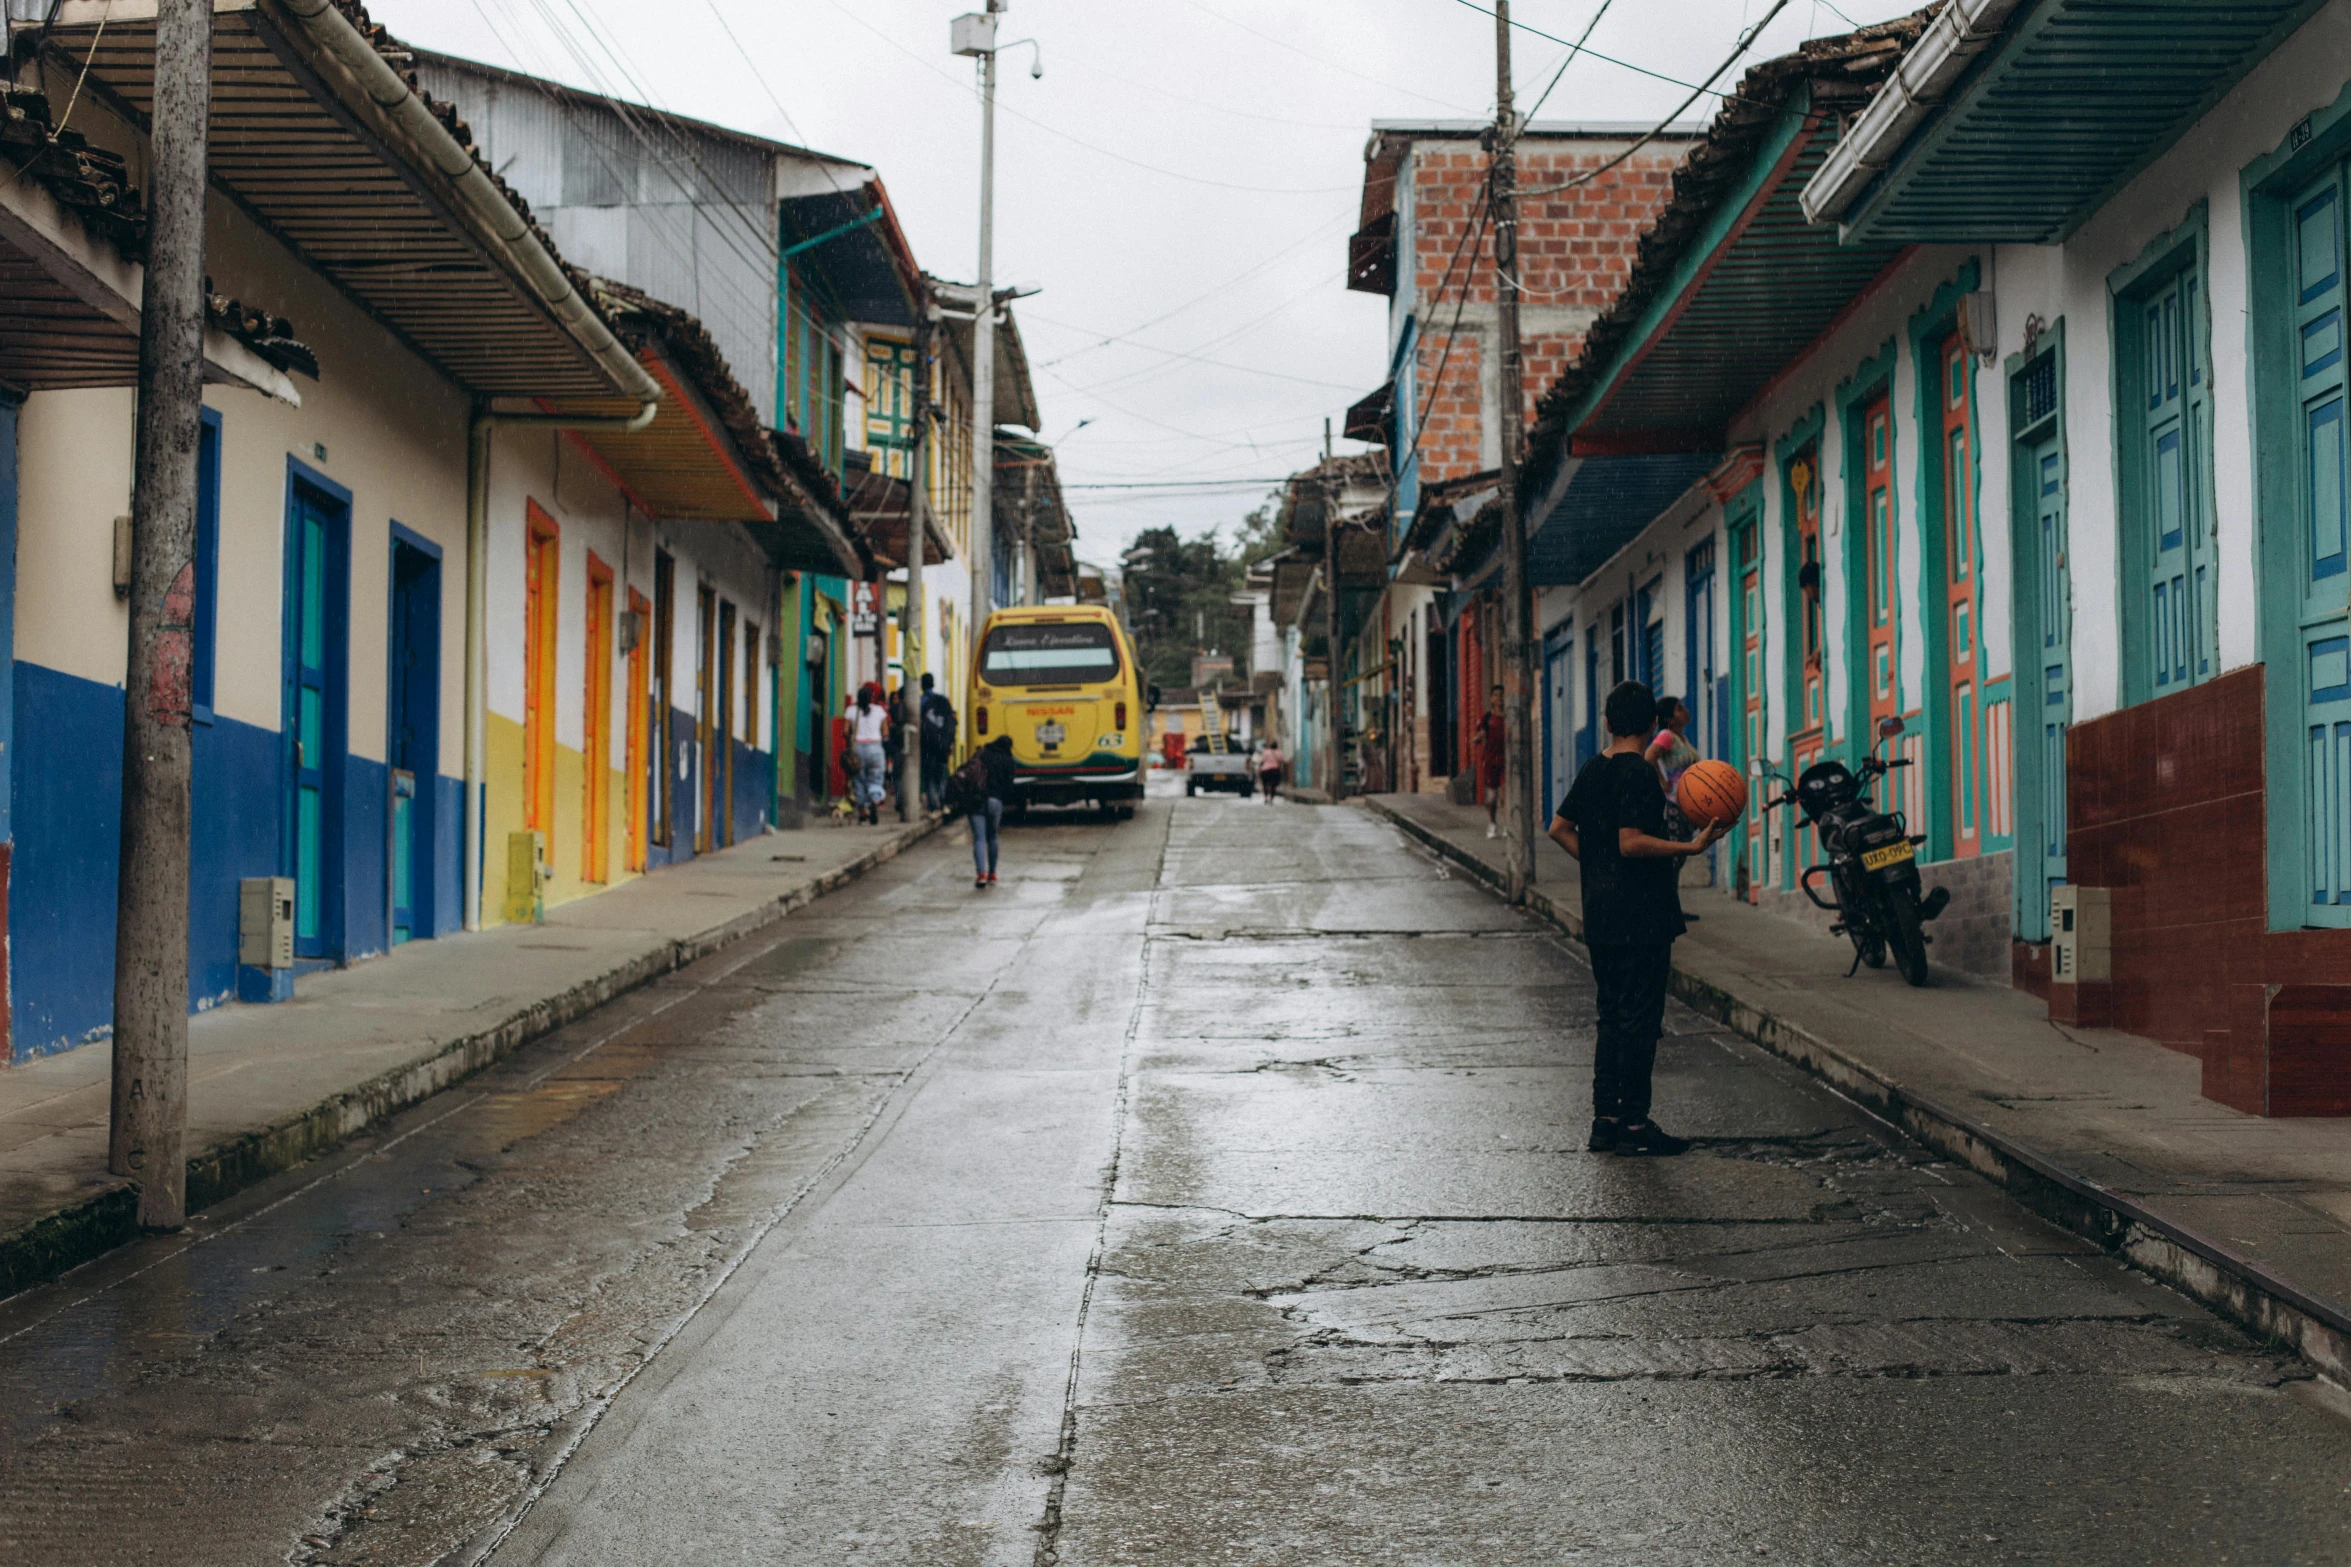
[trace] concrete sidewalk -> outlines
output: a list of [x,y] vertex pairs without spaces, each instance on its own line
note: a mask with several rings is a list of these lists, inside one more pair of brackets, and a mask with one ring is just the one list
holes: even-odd
[[[2351,1375],[2351,1123],[2336,1119],[2266,1119],[2239,1113],[2200,1096],[2200,1062],[2133,1035],[2053,1025],[2039,999],[2012,989],[1939,972],[1929,989],[1910,989],[1891,968],[1844,976],[1853,956],[1847,941],[1734,901],[1718,890],[1686,888],[1683,903],[1700,918],[1674,949],[1678,997],[1819,1075],[1929,1145],[1983,1172],[2048,1217],[2121,1252],[2138,1266],[2295,1349],[2339,1380]],[[1485,838],[1484,813],[1429,795],[1385,795],[1363,803],[1486,883],[1499,882],[1502,843]],[[1581,940],[1580,890],[1575,863],[1547,839],[1539,841],[1532,909]]]
[[[549,911],[544,922],[418,942],[354,967],[303,977],[288,1004],[220,1007],[190,1019],[189,1211],[299,1163],[626,991],[747,936],[898,853],[939,826],[935,820],[878,827],[817,827],[763,836]],[[106,1171],[111,1051],[99,1043],[0,1069],[0,1296],[27,1287],[108,1249],[133,1233],[130,1186]]]

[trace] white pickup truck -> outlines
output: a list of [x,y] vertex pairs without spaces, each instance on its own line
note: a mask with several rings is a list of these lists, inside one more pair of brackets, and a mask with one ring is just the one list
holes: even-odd
[[1186,793],[1188,797],[1205,791],[1222,790],[1247,796],[1255,789],[1254,756],[1250,745],[1237,739],[1228,740],[1226,750],[1220,753],[1209,750],[1203,736],[1186,755]]

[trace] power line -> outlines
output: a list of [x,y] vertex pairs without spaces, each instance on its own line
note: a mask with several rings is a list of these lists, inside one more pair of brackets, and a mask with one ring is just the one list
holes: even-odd
[[[1288,187],[1262,187],[1212,179],[1148,163],[1078,137],[999,101],[997,110],[1057,138],[1123,164],[1174,179],[1207,187],[1254,194],[1303,195],[1329,194],[1354,188],[1350,186],[1300,188]],[[956,85],[959,91],[977,91],[913,51],[865,19],[840,0],[833,0],[834,8],[892,48]]]
[[[1578,176],[1554,186],[1520,192],[1521,198],[1552,195],[1579,187],[1627,161],[1644,147],[1677,123],[1681,115],[1749,50],[1759,35],[1785,8],[1790,0],[1776,0],[1765,16],[1740,34],[1731,52],[1703,83],[1694,88],[1691,93],[1673,112],[1620,153]],[[1458,0],[1469,6],[1473,0]]]
[[[1735,93],[1715,92],[1710,83],[1721,74],[1719,70],[1703,84],[1695,84],[1637,64],[1585,48],[1580,42],[1573,42],[1514,19],[1509,23],[1513,29],[1570,48],[1572,59],[1575,54],[1588,54],[1595,59],[1674,86],[1694,89],[1691,98],[1708,93],[1729,100],[1740,96]],[[1494,17],[1496,12],[1474,0],[1455,0],[1458,4],[1489,17]],[[1780,8],[1775,6],[1772,16]]]
[[1567,69],[1584,50],[1584,46],[1612,5],[1614,0],[1601,0],[1601,3],[1542,92],[1524,115],[1525,120],[1531,122],[1564,76]]

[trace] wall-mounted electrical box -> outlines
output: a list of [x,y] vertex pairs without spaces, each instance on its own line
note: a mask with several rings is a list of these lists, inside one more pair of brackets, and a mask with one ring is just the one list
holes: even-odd
[[292,999],[295,931],[295,881],[286,877],[241,878],[239,885],[239,928],[237,994],[239,1000],[258,1004]]
[[510,831],[504,913],[507,922],[517,924],[536,924],[543,918],[543,893],[548,874],[543,834],[536,830]]
[[135,534],[132,516],[126,514],[115,517],[113,525],[113,586],[116,597],[127,600],[131,588]]
[[2099,984],[2111,980],[2111,888],[2062,885],[2050,889],[2050,923],[2052,942],[2050,981],[2054,984]]

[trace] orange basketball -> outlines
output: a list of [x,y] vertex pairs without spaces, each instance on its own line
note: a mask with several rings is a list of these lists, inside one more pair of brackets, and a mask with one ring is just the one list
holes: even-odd
[[1743,814],[1748,798],[1747,781],[1728,763],[1714,758],[1695,762],[1680,775],[1675,798],[1682,813],[1693,825],[1703,826],[1712,823],[1730,824]]

